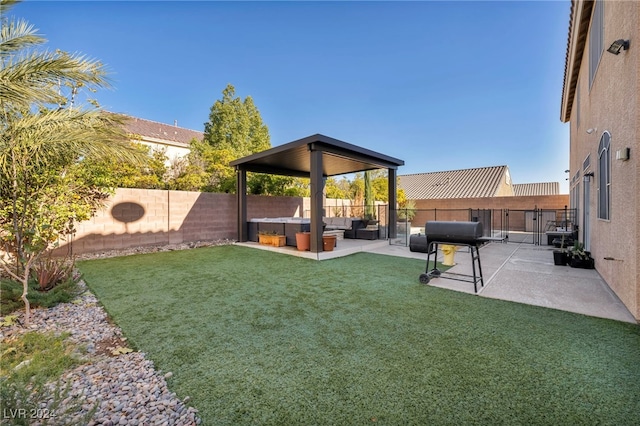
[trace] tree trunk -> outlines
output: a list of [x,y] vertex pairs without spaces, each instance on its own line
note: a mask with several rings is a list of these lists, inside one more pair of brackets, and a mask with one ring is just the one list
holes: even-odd
[[21,281],[23,286],[23,292],[21,296],[21,298],[23,301],[25,305],[25,324],[27,327],[30,323],[30,303],[27,297],[28,291],[28,282],[29,274],[27,271]]
[[33,265],[36,260],[38,256],[33,256],[28,259],[26,263],[25,268],[22,272],[22,276],[17,275],[14,271],[12,271],[9,264],[4,262],[5,261],[0,262],[2,265],[2,269],[11,277],[22,284],[23,288],[23,292],[21,298],[25,305],[25,325],[29,326],[30,322],[30,303],[27,297],[28,293],[28,283],[30,275],[31,266]]

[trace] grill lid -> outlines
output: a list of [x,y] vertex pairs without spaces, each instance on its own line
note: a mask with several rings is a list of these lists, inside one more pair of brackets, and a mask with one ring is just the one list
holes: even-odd
[[425,227],[425,231],[428,241],[432,241],[468,244],[476,244],[483,236],[483,228],[481,222],[440,221],[427,221]]

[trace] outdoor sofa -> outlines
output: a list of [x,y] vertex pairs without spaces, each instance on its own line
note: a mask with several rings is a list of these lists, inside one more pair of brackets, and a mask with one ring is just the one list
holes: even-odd
[[357,230],[365,227],[364,221],[358,218],[342,217],[323,217],[324,231],[339,230],[344,230],[344,238],[357,239]]
[[360,239],[375,240],[379,238],[378,221],[374,220],[363,220],[359,218],[341,217],[323,217],[323,222],[325,225],[325,230],[344,230],[344,237],[352,239]]

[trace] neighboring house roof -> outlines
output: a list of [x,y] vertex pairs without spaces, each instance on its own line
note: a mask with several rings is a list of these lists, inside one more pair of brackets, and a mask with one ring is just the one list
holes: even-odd
[[189,147],[190,143],[192,139],[202,140],[204,135],[202,132],[179,127],[176,125],[171,125],[143,119],[135,117],[128,116],[129,118],[125,125],[126,130],[133,135],[140,136],[143,140],[161,143],[167,143],[171,145]]
[[562,94],[561,109],[561,122],[568,122],[570,118],[580,69],[584,53],[594,1],[572,0],[571,3],[570,20],[568,32],[568,38],[565,62],[564,79]]
[[543,182],[541,183],[515,184],[513,186],[514,196],[533,196],[556,195],[560,195],[559,182]]
[[427,173],[404,175],[399,176],[399,187],[404,190],[407,199],[435,199],[458,198],[479,198],[496,196],[505,180],[510,180],[508,166],[495,166],[489,167]]

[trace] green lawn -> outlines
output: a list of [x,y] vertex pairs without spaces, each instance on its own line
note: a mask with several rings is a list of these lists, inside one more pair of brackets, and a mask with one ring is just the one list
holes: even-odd
[[232,245],[81,262],[79,266],[86,281],[135,348],[146,353],[162,371],[175,373],[168,384],[181,397],[190,396],[206,425],[350,425],[379,424],[404,425],[453,424],[609,424],[613,425],[638,424],[640,409],[640,326],[479,297],[418,284],[418,276],[426,269],[423,261],[364,253],[322,262]]

